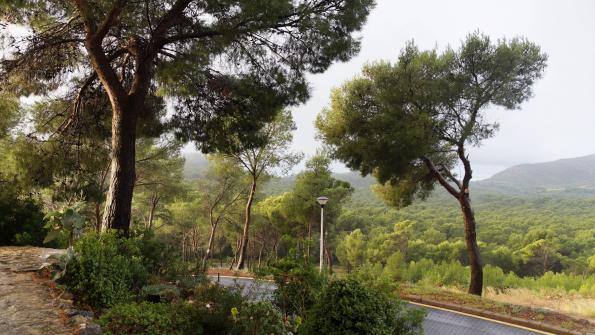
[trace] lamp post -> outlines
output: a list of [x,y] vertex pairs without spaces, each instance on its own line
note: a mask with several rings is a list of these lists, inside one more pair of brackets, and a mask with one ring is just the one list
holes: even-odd
[[324,247],[324,208],[325,204],[328,202],[328,197],[324,196],[317,197],[317,201],[321,207],[320,231],[320,256],[319,271],[322,272],[323,265]]

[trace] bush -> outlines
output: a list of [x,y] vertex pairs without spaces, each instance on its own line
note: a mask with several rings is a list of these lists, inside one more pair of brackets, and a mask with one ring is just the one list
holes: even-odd
[[143,302],[139,304],[135,303],[122,304],[116,305],[103,314],[97,322],[102,326],[104,335],[198,335],[204,334],[203,330],[198,323],[192,321],[189,304],[168,304]]
[[382,264],[378,262],[376,263],[372,263],[368,262],[359,268],[352,274],[352,278],[357,280],[369,287],[386,292],[392,292],[398,288],[398,282],[393,278],[392,278],[390,269],[386,270],[387,268],[382,266]]
[[194,301],[192,305],[192,316],[193,320],[201,325],[205,334],[219,335],[227,335],[232,331],[233,325],[231,315],[231,310],[242,305],[244,301],[240,291],[235,289],[227,289],[217,284],[206,283],[202,285],[197,286],[194,293]]
[[303,330],[305,335],[323,334],[330,335],[363,335],[367,334],[382,335],[397,334],[401,335],[422,334],[422,323],[426,312],[415,309],[407,309],[404,304],[395,298],[383,292],[370,289],[352,279],[334,281],[326,288],[318,301],[308,314]]
[[129,302],[134,298],[139,290],[146,282],[148,274],[142,263],[142,258],[139,250],[134,240],[118,239],[113,233],[99,234],[91,233],[82,237],[74,246],[75,252],[71,262],[67,266],[64,283],[80,302],[88,304],[92,307],[99,308],[109,307],[119,303]]
[[259,335],[263,334],[272,335],[286,335],[290,330],[295,330],[289,322],[285,324],[281,312],[268,302],[260,302],[252,303],[248,302],[243,304],[240,308],[236,308],[232,309],[232,315],[234,326],[232,334],[237,335]]
[[149,273],[158,276],[162,276],[171,279],[177,274],[175,265],[177,265],[176,258],[175,247],[162,241],[155,236],[154,232],[150,230],[146,230],[136,237],[134,239],[138,245],[143,260],[143,264]]
[[315,303],[326,281],[324,277],[320,275],[318,271],[310,265],[301,263],[301,262],[289,259],[283,259],[272,264],[269,270],[273,277],[277,288],[273,295],[274,304],[281,310],[284,315],[298,315],[303,316]]
[[102,327],[105,335],[134,335],[138,334],[159,335],[200,335],[204,334],[215,335],[258,335],[262,334],[271,335],[285,335],[291,331],[295,332],[298,328],[300,319],[294,318],[286,322],[279,310],[267,302],[244,302],[237,292],[233,290],[227,290],[217,285],[201,285],[197,290],[195,300],[191,303],[151,303],[147,302],[119,304],[112,307],[101,316],[98,322]]
[[154,285],[150,285],[144,286],[141,290],[141,295],[144,300],[151,302],[171,302],[180,298],[181,294],[180,290],[176,286],[164,284],[156,284]]
[[43,214],[39,205],[30,198],[20,198],[17,192],[2,184],[0,179],[0,185],[4,188],[0,194],[0,246],[5,245],[26,245],[41,246],[47,232],[44,228]]

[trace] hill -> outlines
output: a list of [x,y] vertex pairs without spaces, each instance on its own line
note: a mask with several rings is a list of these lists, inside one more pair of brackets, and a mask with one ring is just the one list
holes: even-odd
[[[493,195],[537,196],[545,194],[556,197],[588,197],[595,196],[595,155],[558,160],[549,162],[517,165],[497,173],[489,179],[471,182],[475,201],[482,201]],[[349,182],[355,190],[352,200],[352,205],[381,205],[381,201],[375,197],[370,188],[376,182],[372,176],[363,177],[356,172],[334,173],[335,178]],[[185,153],[186,162],[184,169],[186,179],[196,179],[206,169],[208,162],[204,155],[197,153]],[[267,195],[278,194],[291,189],[295,181],[295,175],[271,179],[262,191]],[[443,200],[446,194],[438,187],[430,200]]]
[[524,164],[511,167],[496,174],[490,178],[478,183],[486,187],[534,190],[555,191],[574,190],[591,190],[595,191],[595,155],[564,159],[548,162],[532,164]]

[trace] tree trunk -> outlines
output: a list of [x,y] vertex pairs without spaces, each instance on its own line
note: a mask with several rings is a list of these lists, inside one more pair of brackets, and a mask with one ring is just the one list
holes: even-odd
[[132,199],[135,180],[135,131],[137,115],[135,108],[130,108],[126,110],[118,108],[112,104],[112,143],[111,166],[111,173],[103,219],[102,227],[102,231],[109,229],[116,229],[121,230],[127,237],[130,227]]
[[467,249],[468,259],[471,270],[471,275],[468,293],[481,296],[483,285],[483,273],[480,252],[477,244],[476,229],[476,223],[474,213],[470,203],[468,193],[466,193],[460,198],[460,203],[464,218],[465,230],[465,238]]
[[257,267],[260,268],[261,266],[261,259],[263,251],[265,247],[264,239],[263,241],[260,248],[258,258],[258,263]]
[[251,220],[251,209],[256,191],[256,179],[254,176],[253,179],[250,191],[245,210],[245,219],[243,230],[242,239],[240,247],[236,269],[239,270],[243,269],[245,266],[245,261],[248,244],[249,232],[249,228]]
[[[275,238],[272,248],[273,253],[274,251],[275,261],[279,260],[278,259],[278,243],[279,239],[277,238]],[[268,257],[270,261],[270,253],[268,256]]]
[[99,201],[95,201],[95,224],[96,232],[101,232],[102,226],[101,211],[100,206],[101,208],[101,205]]
[[236,247],[234,251],[234,255],[231,263],[229,269],[232,270],[234,265],[235,265],[238,255],[241,243],[241,238],[238,238],[236,242]]
[[154,218],[154,213],[157,205],[160,199],[158,196],[154,195],[151,200],[151,205],[149,214],[148,223],[147,229],[151,229]]
[[460,144],[457,150],[457,153],[465,171],[462,181],[457,180],[449,171],[441,172],[428,157],[421,157],[430,171],[441,185],[454,197],[459,201],[464,218],[465,236],[468,260],[471,270],[471,277],[468,292],[475,295],[481,296],[483,285],[483,273],[479,248],[477,244],[476,223],[473,210],[471,206],[469,194],[469,184],[472,178],[472,171],[470,162],[465,152],[463,144]]
[[333,264],[332,255],[330,251],[330,250],[326,244],[326,240],[325,243],[324,251],[327,257],[328,270],[328,274],[331,275],[333,274]]
[[215,224],[211,224],[211,228],[207,249],[204,256],[202,263],[203,270],[204,269],[206,269],[206,264],[212,253],[212,249],[214,241],[215,233],[217,225],[217,223],[213,223]]
[[[95,200],[95,221],[96,227],[95,225],[96,232],[100,233],[102,230],[102,220],[101,205],[102,203],[101,198]],[[99,190],[103,196],[107,190],[105,188],[105,182],[110,169],[111,164],[107,164],[103,170],[100,177],[99,186]]]
[[196,227],[194,228],[193,229],[193,240],[195,252],[195,259],[197,262],[200,258],[200,253],[199,242],[200,240],[198,231]]
[[222,250],[222,244],[220,241],[219,248],[219,258],[220,266],[222,269],[223,265]]

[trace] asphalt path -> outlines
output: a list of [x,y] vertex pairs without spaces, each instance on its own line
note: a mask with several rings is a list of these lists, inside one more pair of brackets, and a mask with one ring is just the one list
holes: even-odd
[[[427,315],[423,325],[425,335],[532,335],[544,334],[484,319],[464,315],[454,312],[409,304],[408,307],[426,309]],[[262,300],[270,297],[275,288],[273,283],[266,281],[258,281],[248,278],[219,277],[219,284],[228,287],[235,287],[243,292],[242,293],[252,299]],[[211,276],[213,282],[218,280],[216,276]]]

